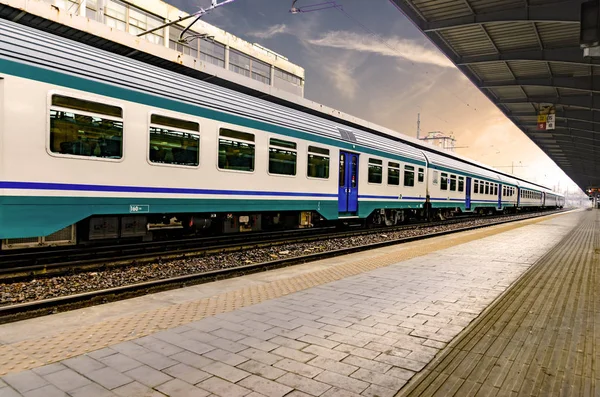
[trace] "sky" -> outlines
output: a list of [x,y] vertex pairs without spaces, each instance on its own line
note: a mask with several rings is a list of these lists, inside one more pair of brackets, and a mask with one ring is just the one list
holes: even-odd
[[[243,39],[263,46],[285,56],[293,63],[305,68],[305,98],[391,129],[405,135],[416,137],[417,116],[420,112],[422,136],[430,131],[440,131],[455,136],[457,153],[553,189],[574,191],[579,189],[563,171],[522,132],[445,57],[389,0],[337,0],[344,10],[330,9],[306,13],[290,14],[291,0],[237,0],[205,15],[203,20]],[[210,0],[166,0],[188,13],[210,5]],[[324,2],[324,0],[297,0],[296,8]]]

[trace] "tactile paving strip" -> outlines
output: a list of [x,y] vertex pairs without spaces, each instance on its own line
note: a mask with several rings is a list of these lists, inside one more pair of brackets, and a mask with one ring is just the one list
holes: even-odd
[[542,258],[505,294],[494,303],[468,328],[397,395],[403,396],[568,396],[600,396],[599,348],[599,310],[598,299],[600,292],[600,210],[595,212],[582,214],[583,222]]
[[301,274],[259,285],[254,285],[231,291],[208,298],[162,307],[133,315],[105,321],[80,327],[68,332],[57,335],[48,335],[38,339],[27,340],[7,345],[0,345],[0,375],[16,372],[63,360],[125,341],[141,337],[166,329],[174,328],[206,317],[228,312],[319,285],[338,280],[450,247],[547,220],[554,216],[549,216],[426,240],[396,246],[394,251],[373,256],[366,259],[352,261],[352,255],[348,256],[348,262],[307,273]]

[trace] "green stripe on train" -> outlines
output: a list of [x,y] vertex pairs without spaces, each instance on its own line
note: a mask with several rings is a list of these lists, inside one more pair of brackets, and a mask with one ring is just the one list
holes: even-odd
[[317,211],[324,217],[328,219],[336,219],[338,215],[338,200],[328,201],[324,200],[228,199],[206,199],[194,198],[188,199],[166,198],[123,198],[93,197],[48,197],[40,196],[34,197],[6,196],[0,198],[0,239],[45,236],[93,215],[113,215],[159,213],[212,213],[244,212],[249,213],[271,211]]

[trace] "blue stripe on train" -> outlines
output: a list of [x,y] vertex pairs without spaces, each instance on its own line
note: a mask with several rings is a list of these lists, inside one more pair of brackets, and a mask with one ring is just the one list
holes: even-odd
[[145,193],[189,194],[202,195],[225,195],[242,196],[246,195],[257,196],[307,197],[326,197],[337,198],[337,194],[323,193],[293,192],[248,191],[187,188],[152,187],[140,186],[95,185],[79,184],[55,183],[0,181],[0,189],[44,190],[75,191],[106,192]]

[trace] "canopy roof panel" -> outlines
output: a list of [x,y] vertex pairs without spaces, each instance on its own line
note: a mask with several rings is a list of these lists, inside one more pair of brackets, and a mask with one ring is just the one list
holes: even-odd
[[[579,45],[581,0],[390,0],[429,37],[432,42],[509,118],[584,190],[592,186],[600,186],[600,77],[600,59],[585,58]],[[538,130],[537,117],[541,104],[553,104],[556,111],[556,130]]]

